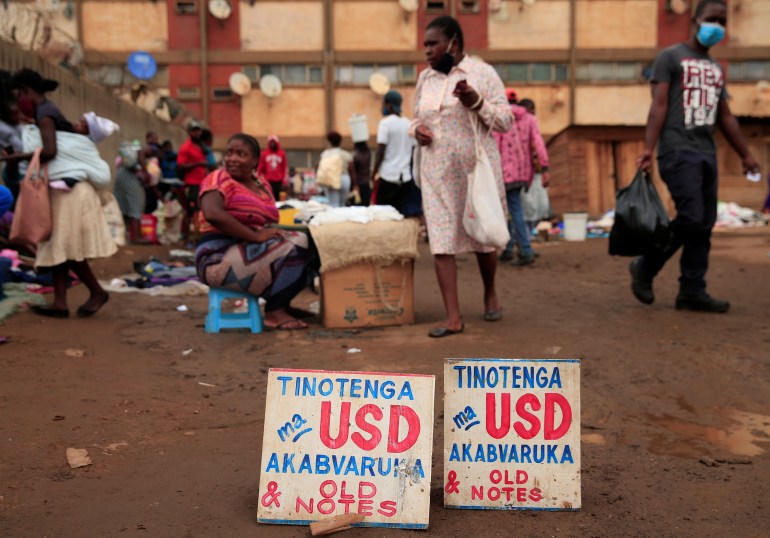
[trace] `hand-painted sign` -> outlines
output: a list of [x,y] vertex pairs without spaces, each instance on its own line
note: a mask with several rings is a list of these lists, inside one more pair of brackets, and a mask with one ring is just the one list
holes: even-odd
[[359,514],[365,516],[360,526],[424,529],[428,527],[429,512],[435,377],[424,375],[280,369],[270,369],[268,379],[257,519],[260,523],[303,524],[342,514]]
[[581,505],[580,462],[580,423],[579,360],[446,359],[444,375],[444,506],[454,508],[485,509],[578,510]]

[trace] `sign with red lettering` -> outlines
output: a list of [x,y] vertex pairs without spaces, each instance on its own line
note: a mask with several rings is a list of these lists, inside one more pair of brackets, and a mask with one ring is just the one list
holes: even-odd
[[286,369],[270,369],[268,379],[257,519],[262,523],[305,525],[324,518],[353,513],[365,516],[360,526],[424,529],[428,527],[433,433],[435,376],[387,373],[342,372]]
[[580,458],[580,360],[545,359],[541,360],[502,359],[446,359],[444,375],[444,506],[450,508],[531,510],[578,510],[581,506]]

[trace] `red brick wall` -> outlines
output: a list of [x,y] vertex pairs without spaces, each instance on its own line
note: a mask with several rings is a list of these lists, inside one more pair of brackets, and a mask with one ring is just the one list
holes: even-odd
[[175,2],[169,1],[167,2],[169,46],[169,50],[181,50],[198,49],[200,45],[199,18],[198,15],[181,15],[176,13],[175,8]]
[[460,0],[447,0],[445,12],[426,12],[422,1],[421,7],[418,13],[418,45],[422,46],[426,26],[435,18],[442,15],[451,15],[451,2],[456,2],[458,6],[456,13],[456,17],[463,31],[465,50],[478,49],[486,49],[488,46],[488,14],[487,1],[481,0],[479,3],[481,10],[477,13],[461,13],[459,8]]
[[685,41],[690,38],[690,29],[691,17],[690,12],[680,15],[665,10],[666,0],[658,0],[659,5],[658,14],[658,47],[663,48]]
[[225,49],[230,50],[239,50],[241,46],[239,12],[240,1],[231,1],[232,13],[230,17],[224,21],[214,18],[209,12],[207,20],[207,29],[208,49],[219,50]]
[[[215,100],[211,96],[209,106],[209,127],[216,137],[223,137],[228,138],[233,134],[240,132],[242,127],[241,122],[241,97],[236,96],[231,100],[223,101]],[[215,87],[229,88],[229,77],[233,72],[242,70],[240,65],[210,65],[208,72],[209,85],[212,92]]]

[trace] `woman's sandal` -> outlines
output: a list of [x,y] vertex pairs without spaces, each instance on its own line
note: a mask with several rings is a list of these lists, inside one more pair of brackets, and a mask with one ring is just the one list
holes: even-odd
[[106,294],[103,301],[94,309],[88,309],[82,306],[77,309],[77,315],[82,318],[90,317],[97,313],[109,300],[109,294]]
[[69,317],[69,310],[67,309],[54,308],[49,306],[32,305],[30,308],[32,311],[39,315],[47,317],[63,319]]
[[464,324],[463,322],[458,330],[450,329],[446,327],[439,327],[432,329],[428,333],[430,337],[434,338],[438,338],[461,333],[464,331]]
[[289,331],[300,330],[304,330],[308,328],[308,325],[302,321],[298,319],[289,319],[275,325],[269,325],[265,324],[265,327],[269,330],[284,330]]

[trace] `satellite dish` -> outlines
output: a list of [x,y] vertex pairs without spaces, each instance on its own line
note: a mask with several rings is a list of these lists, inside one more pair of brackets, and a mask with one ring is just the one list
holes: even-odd
[[157,63],[150,53],[142,51],[136,51],[129,56],[127,64],[129,72],[138,79],[143,80],[149,80],[153,78],[157,72]]
[[233,72],[229,78],[229,87],[234,93],[240,96],[244,96],[250,93],[252,88],[252,84],[249,78],[243,72]]
[[391,86],[390,81],[386,75],[380,72],[375,72],[370,76],[369,81],[369,85],[372,90],[375,93],[379,95],[385,95],[389,91]]
[[690,4],[689,0],[669,0],[669,6],[671,11],[676,14],[681,15],[688,13],[690,9]]
[[521,0],[521,1],[524,6],[531,7],[535,5],[536,1],[537,0]]
[[260,89],[264,95],[270,98],[276,97],[281,94],[282,88],[282,84],[279,78],[272,74],[268,74],[261,77],[259,84]]
[[216,18],[220,20],[225,20],[231,16],[232,12],[232,7],[229,0],[209,0],[209,12]]
[[419,5],[419,0],[398,0],[403,10],[410,13],[418,11]]

